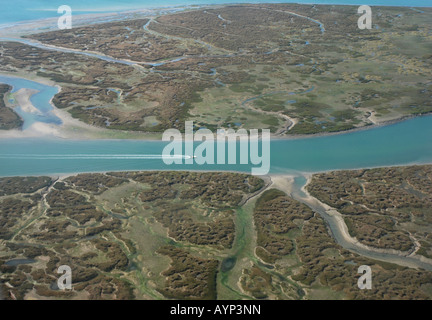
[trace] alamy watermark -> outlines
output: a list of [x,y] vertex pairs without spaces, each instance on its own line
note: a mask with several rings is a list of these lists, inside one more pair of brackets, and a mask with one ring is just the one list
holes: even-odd
[[372,10],[370,6],[366,5],[363,5],[358,8],[358,14],[362,14],[362,15],[358,20],[358,28],[362,30],[365,29],[372,29]]
[[63,5],[59,7],[57,11],[59,14],[63,14],[58,20],[58,28],[61,30],[68,29],[72,29],[72,10],[70,6],[66,5]]
[[361,265],[358,269],[358,273],[363,275],[359,277],[357,284],[359,289],[363,290],[366,289],[372,289],[372,270],[370,266],[365,265]]
[[64,289],[72,290],[72,272],[71,268],[67,265],[63,265],[58,268],[57,273],[62,274],[64,275],[60,276],[57,282],[57,285],[60,290],[66,290]]
[[[196,164],[200,165],[209,164],[237,164],[239,158],[239,163],[244,165],[251,164],[257,166],[251,168],[251,175],[264,175],[268,173],[270,168],[270,129],[261,129],[261,138],[258,129],[252,129],[248,131],[240,128],[237,132],[233,129],[218,129],[216,135],[209,129],[202,128],[194,132],[193,121],[186,121],[185,125],[184,140],[182,133],[176,129],[168,129],[163,134],[162,141],[171,141],[164,149],[162,155],[164,163],[168,165],[175,164]],[[194,142],[202,142],[195,147]],[[239,150],[239,157],[236,155]],[[183,154],[183,144],[185,149]]]

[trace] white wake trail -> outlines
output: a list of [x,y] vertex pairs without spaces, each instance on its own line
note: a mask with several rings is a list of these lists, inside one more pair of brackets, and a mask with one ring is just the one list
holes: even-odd
[[186,155],[167,155],[167,156],[159,154],[51,154],[47,155],[41,154],[0,154],[0,159],[6,159],[29,160],[93,160],[91,159],[100,160],[141,160],[156,160],[160,159],[162,160],[166,158],[169,159],[189,159],[193,157]]

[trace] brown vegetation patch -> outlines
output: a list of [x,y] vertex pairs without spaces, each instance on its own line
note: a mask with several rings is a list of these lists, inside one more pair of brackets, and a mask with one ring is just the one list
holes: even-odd
[[383,168],[364,170],[342,171],[319,174],[314,175],[311,182],[307,188],[312,195],[336,209],[345,216],[345,220],[349,228],[351,235],[356,237],[365,244],[381,248],[393,248],[399,250],[408,250],[414,246],[409,236],[409,232],[424,243],[426,249],[419,252],[427,255],[431,244],[426,232],[422,231],[432,224],[432,165],[419,166]]
[[19,128],[22,126],[23,122],[19,116],[11,109],[5,106],[5,97],[6,93],[10,91],[12,89],[9,85],[0,83],[0,130],[8,130],[12,129]]
[[273,263],[278,259],[292,252],[294,245],[293,241],[287,237],[287,233],[292,230],[299,230],[299,225],[293,222],[296,219],[307,220],[314,216],[312,210],[303,204],[290,198],[284,193],[276,189],[272,189],[264,192],[262,196],[257,201],[254,212],[254,221],[257,232],[257,248],[256,253],[260,258],[269,263]]
[[158,249],[157,253],[168,256],[172,260],[170,268],[162,273],[166,278],[165,287],[159,290],[164,296],[171,299],[190,300],[214,300],[217,298],[216,287],[216,277],[219,264],[218,260],[197,258],[183,249],[177,248],[173,246],[164,246]]

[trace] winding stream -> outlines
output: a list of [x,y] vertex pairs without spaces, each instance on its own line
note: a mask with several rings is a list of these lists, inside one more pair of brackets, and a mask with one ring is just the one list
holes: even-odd
[[409,253],[405,254],[395,250],[380,249],[369,247],[348,236],[347,240],[348,229],[341,215],[315,198],[309,196],[303,186],[299,189],[295,188],[291,195],[295,199],[305,204],[318,213],[325,221],[331,231],[333,237],[339,245],[346,249],[368,258],[392,263],[411,268],[419,268],[432,271],[432,265],[431,260],[420,258],[420,256],[410,256]]
[[99,53],[74,49],[72,49],[50,45],[47,45],[35,40],[19,38],[11,38],[1,37],[0,40],[1,41],[17,42],[38,48],[46,50],[67,53],[77,54],[99,59],[109,62],[123,64],[131,66],[138,65],[161,66],[168,63],[179,61],[186,57],[177,57],[169,59],[159,62],[140,62],[128,60],[118,59]]

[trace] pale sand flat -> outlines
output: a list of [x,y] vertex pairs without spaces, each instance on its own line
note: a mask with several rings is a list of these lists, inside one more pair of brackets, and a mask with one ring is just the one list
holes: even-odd
[[39,92],[38,90],[32,89],[31,89],[24,88],[20,89],[14,93],[15,97],[16,100],[18,104],[22,109],[22,110],[27,113],[40,114],[42,113],[32,104],[30,100],[31,96]]

